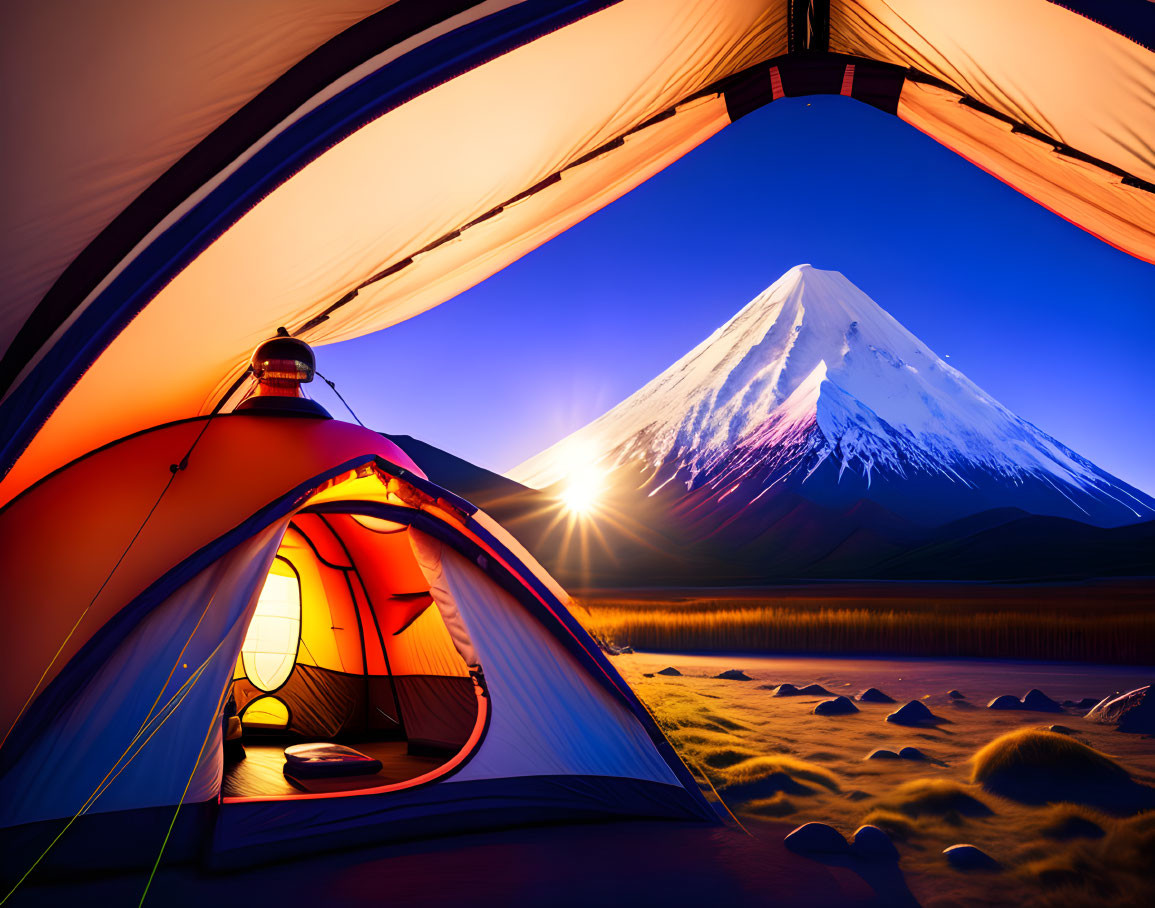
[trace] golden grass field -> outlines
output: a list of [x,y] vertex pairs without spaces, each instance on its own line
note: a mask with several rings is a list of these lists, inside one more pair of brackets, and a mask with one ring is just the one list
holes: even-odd
[[1155,595],[1150,584],[1116,582],[1075,586],[999,586],[980,584],[847,584],[821,583],[761,590],[671,591],[591,591],[575,598],[574,614],[591,632],[614,643],[650,651],[824,653],[1001,658],[1035,658],[1139,665],[1155,657]]
[[[861,824],[872,823],[888,831],[900,851],[900,867],[918,903],[927,906],[1135,906],[1155,904],[1155,809],[1155,773],[1155,740],[1087,722],[1076,710],[1060,714],[985,709],[992,697],[1038,687],[1057,700],[1104,696],[1150,682],[1148,670],[1021,662],[728,656],[637,653],[612,659],[699,778],[707,778],[727,805],[759,836],[767,819],[798,825],[811,820],[831,824],[849,838]],[[815,716],[813,709],[824,697],[776,697],[773,685],[821,683],[830,693],[854,697],[866,687],[879,687],[898,703],[856,703],[860,712],[844,716]],[[975,844],[1000,863],[994,872],[958,871],[947,865],[942,849],[960,843]],[[943,722],[923,727],[894,726],[884,717],[912,698],[923,702]],[[916,746],[928,759],[865,759],[876,748],[898,749]],[[742,669],[752,681],[723,680],[713,677],[727,669]],[[1071,736],[1046,730],[1054,722],[1070,728]],[[669,665],[684,673],[673,678],[656,673]],[[962,690],[965,700],[948,697],[951,688]]]

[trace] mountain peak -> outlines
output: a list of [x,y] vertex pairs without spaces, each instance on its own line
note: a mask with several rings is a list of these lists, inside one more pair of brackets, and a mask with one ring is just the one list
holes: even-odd
[[[590,424],[510,472],[511,478],[540,489],[561,481],[574,450],[599,452],[598,468],[610,473],[629,463],[649,477],[646,483],[663,488],[675,478],[689,491],[710,483],[782,482],[782,471],[809,478],[828,463],[836,482],[870,490],[879,475],[896,481],[915,476],[937,477],[964,490],[988,476],[1010,487],[1037,484],[1056,500],[1047,513],[1079,517],[1105,511],[1116,515],[1104,520],[1119,523],[1155,517],[1155,502],[1105,473],[1005,408],[937,355],[841,273],[803,264],[792,267],[709,337],[634,394]],[[992,506],[1024,504],[1011,493]],[[760,498],[770,486],[755,491]]]

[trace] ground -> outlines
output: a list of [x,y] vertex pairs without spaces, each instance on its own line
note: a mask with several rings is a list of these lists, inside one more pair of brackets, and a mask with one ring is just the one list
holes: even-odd
[[[996,661],[687,655],[647,653],[614,657],[614,661],[698,773],[708,777],[741,822],[723,826],[646,822],[519,828],[348,851],[214,875],[195,867],[163,867],[154,879],[145,905],[226,906],[266,902],[350,906],[630,905],[819,908],[864,906],[1155,905],[1155,813],[1113,815],[1087,808],[1034,806],[1001,797],[971,781],[971,757],[987,743],[1014,729],[1064,724],[1082,741],[1126,766],[1140,795],[1155,785],[1155,740],[1088,723],[1076,715],[986,710],[988,699],[1038,688],[1058,700],[1097,697],[1147,684],[1150,669]],[[867,819],[887,828],[897,839],[900,862],[805,857],[784,848],[784,836],[803,821],[827,822],[848,836]],[[9,905],[136,905],[147,877],[135,872],[80,880],[28,881]],[[763,685],[820,683],[834,694],[852,696],[877,686],[899,703],[860,703],[856,714],[826,717],[811,713],[822,697],[777,697]],[[940,852],[962,841],[980,846],[1003,865],[997,872],[962,872],[950,869]],[[947,721],[911,729],[885,722],[886,715],[913,698]],[[929,760],[863,760],[872,749],[917,746]],[[734,668],[754,680],[718,680],[712,676]],[[657,675],[667,665],[682,671],[682,677]],[[1098,838],[1085,838],[1089,822],[1104,833]],[[963,701],[946,696],[952,688],[966,695]]]
[[[849,837],[865,821],[879,824],[896,838],[905,879],[922,905],[1015,905],[1155,904],[1155,813],[1137,813],[1155,789],[1155,738],[1127,734],[1085,721],[1075,709],[1061,714],[986,709],[987,702],[1003,693],[1020,697],[1035,687],[1057,700],[1101,697],[1150,683],[1150,669],[1019,662],[636,654],[615,657],[616,665],[699,773],[707,776],[742,822],[771,817],[794,826],[809,821],[827,822]],[[973,756],[987,743],[1016,728],[1047,728],[1054,723],[1069,727],[1075,739],[1115,758],[1132,776],[1124,806],[1112,804],[1113,814],[1086,807],[1038,806],[1000,797],[972,782]],[[859,713],[837,716],[813,715],[814,706],[828,696],[777,697],[766,687],[784,682],[800,687],[817,682],[834,694],[854,697],[867,687],[879,688],[897,703],[857,703]],[[956,843],[976,844],[1003,865],[996,873],[962,873],[949,867],[941,850]],[[945,722],[913,728],[889,723],[885,717],[908,700],[920,700]],[[916,746],[928,759],[865,760],[874,749],[898,750]],[[1062,796],[1074,802],[1096,801],[1087,785],[1072,784]],[[713,675],[737,668],[751,681],[714,679]],[[1067,835],[1080,825],[1098,838]],[[668,666],[682,671],[681,677],[656,674]],[[961,700],[947,695],[953,688],[966,696]]]

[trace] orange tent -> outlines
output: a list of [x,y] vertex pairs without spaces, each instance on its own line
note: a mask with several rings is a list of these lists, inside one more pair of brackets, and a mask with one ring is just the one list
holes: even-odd
[[[235,865],[352,844],[534,821],[638,816],[714,820],[690,776],[644,709],[567,610],[568,598],[517,542],[475,507],[428,482],[405,454],[379,434],[315,414],[249,411],[170,423],[101,448],[49,476],[0,510],[0,560],[8,631],[0,641],[0,866],[11,880],[34,868],[111,868],[206,855],[215,866]],[[369,772],[352,773],[344,762],[333,777],[301,776],[286,760],[286,742],[352,745]],[[243,760],[223,744],[239,735]]]

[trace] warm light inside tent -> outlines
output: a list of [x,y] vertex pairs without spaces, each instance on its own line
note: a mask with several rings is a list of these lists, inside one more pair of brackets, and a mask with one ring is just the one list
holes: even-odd
[[385,534],[390,534],[404,531],[408,529],[407,525],[367,515],[352,514],[351,516],[353,520],[363,527],[373,532]]
[[248,629],[242,648],[242,663],[246,676],[260,690],[271,691],[281,686],[292,671],[296,658],[300,633],[301,611],[300,586],[295,572],[284,562],[278,561],[268,576],[261,592],[256,610]]
[[272,729],[287,727],[290,717],[287,706],[278,698],[271,696],[264,696],[253,701],[244,711],[243,720],[244,724],[251,727]]

